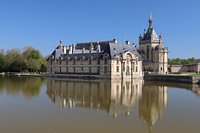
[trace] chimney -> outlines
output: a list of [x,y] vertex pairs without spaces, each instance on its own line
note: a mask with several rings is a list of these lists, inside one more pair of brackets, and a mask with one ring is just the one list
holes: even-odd
[[72,45],[72,55],[74,53],[75,49],[75,45],[73,43]]
[[83,48],[82,51],[82,53],[85,53],[85,48]]
[[124,42],[128,45],[130,45],[130,41],[128,41]]
[[113,39],[113,43],[117,44],[118,43],[116,39]]
[[69,54],[72,54],[73,49],[72,51],[72,47],[73,46],[69,45]]
[[90,52],[91,53],[94,49],[94,47],[92,43],[91,42],[89,50]]
[[101,48],[99,44],[97,46],[97,52],[100,52],[101,50]]

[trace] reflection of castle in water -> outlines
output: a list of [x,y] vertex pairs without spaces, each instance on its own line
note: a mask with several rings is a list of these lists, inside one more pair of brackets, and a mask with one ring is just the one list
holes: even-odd
[[126,81],[120,80],[103,80],[87,81],[69,80],[53,79],[49,79],[48,82],[47,93],[54,103],[59,104],[61,108],[71,108],[76,107],[87,108],[97,110],[103,110],[107,112],[110,116],[115,117],[119,114],[124,114],[129,115],[130,111],[133,110],[133,107],[138,108],[138,114],[141,120],[148,126],[149,132],[151,132],[153,127],[158,119],[162,117],[162,113],[165,108],[167,104],[167,88],[161,85],[143,84],[143,80],[130,80]]
[[124,113],[129,114],[130,111],[135,104],[139,99],[141,97],[143,81],[141,80],[134,80],[134,82],[130,80],[126,81],[118,80],[104,80],[98,81],[100,80],[92,81],[80,81],[76,80],[70,81],[63,80],[49,79],[48,82],[47,92],[48,96],[52,99],[53,102],[58,104],[63,108],[68,107],[70,108],[75,107],[88,108],[98,110],[105,110],[108,114],[114,116],[116,118],[117,114]]
[[147,124],[149,132],[150,133],[152,132],[152,129],[158,119],[158,118],[162,118],[162,114],[167,104],[167,87],[163,86],[159,86],[147,84],[146,83],[143,87],[142,92],[142,96],[139,102],[139,117],[143,120],[145,124]]

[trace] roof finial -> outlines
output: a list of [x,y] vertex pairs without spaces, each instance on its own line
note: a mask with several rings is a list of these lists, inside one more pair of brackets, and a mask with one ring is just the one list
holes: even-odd
[[150,12],[149,21],[149,28],[153,28],[153,21],[152,12]]
[[63,43],[61,39],[59,42],[59,47],[62,47],[63,45]]

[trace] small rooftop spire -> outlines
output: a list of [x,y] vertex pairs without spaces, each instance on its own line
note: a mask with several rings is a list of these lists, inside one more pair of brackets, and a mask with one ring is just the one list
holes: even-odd
[[153,21],[152,12],[150,12],[149,21],[149,28],[153,28]]
[[61,39],[59,42],[60,47],[61,46],[63,45],[63,41]]

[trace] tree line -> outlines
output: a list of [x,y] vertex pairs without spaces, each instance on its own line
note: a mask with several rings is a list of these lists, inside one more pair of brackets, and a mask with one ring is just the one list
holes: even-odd
[[0,72],[38,72],[36,73],[42,72],[46,72],[47,70],[47,65],[46,58],[45,58],[41,55],[40,51],[35,49],[31,47],[28,47],[23,50],[16,49],[12,49],[5,52],[6,51],[2,50],[0,52]]
[[200,61],[200,59],[197,59],[193,57],[192,58],[184,59],[177,58],[173,59],[169,59],[169,65],[183,65],[190,64],[199,63]]

